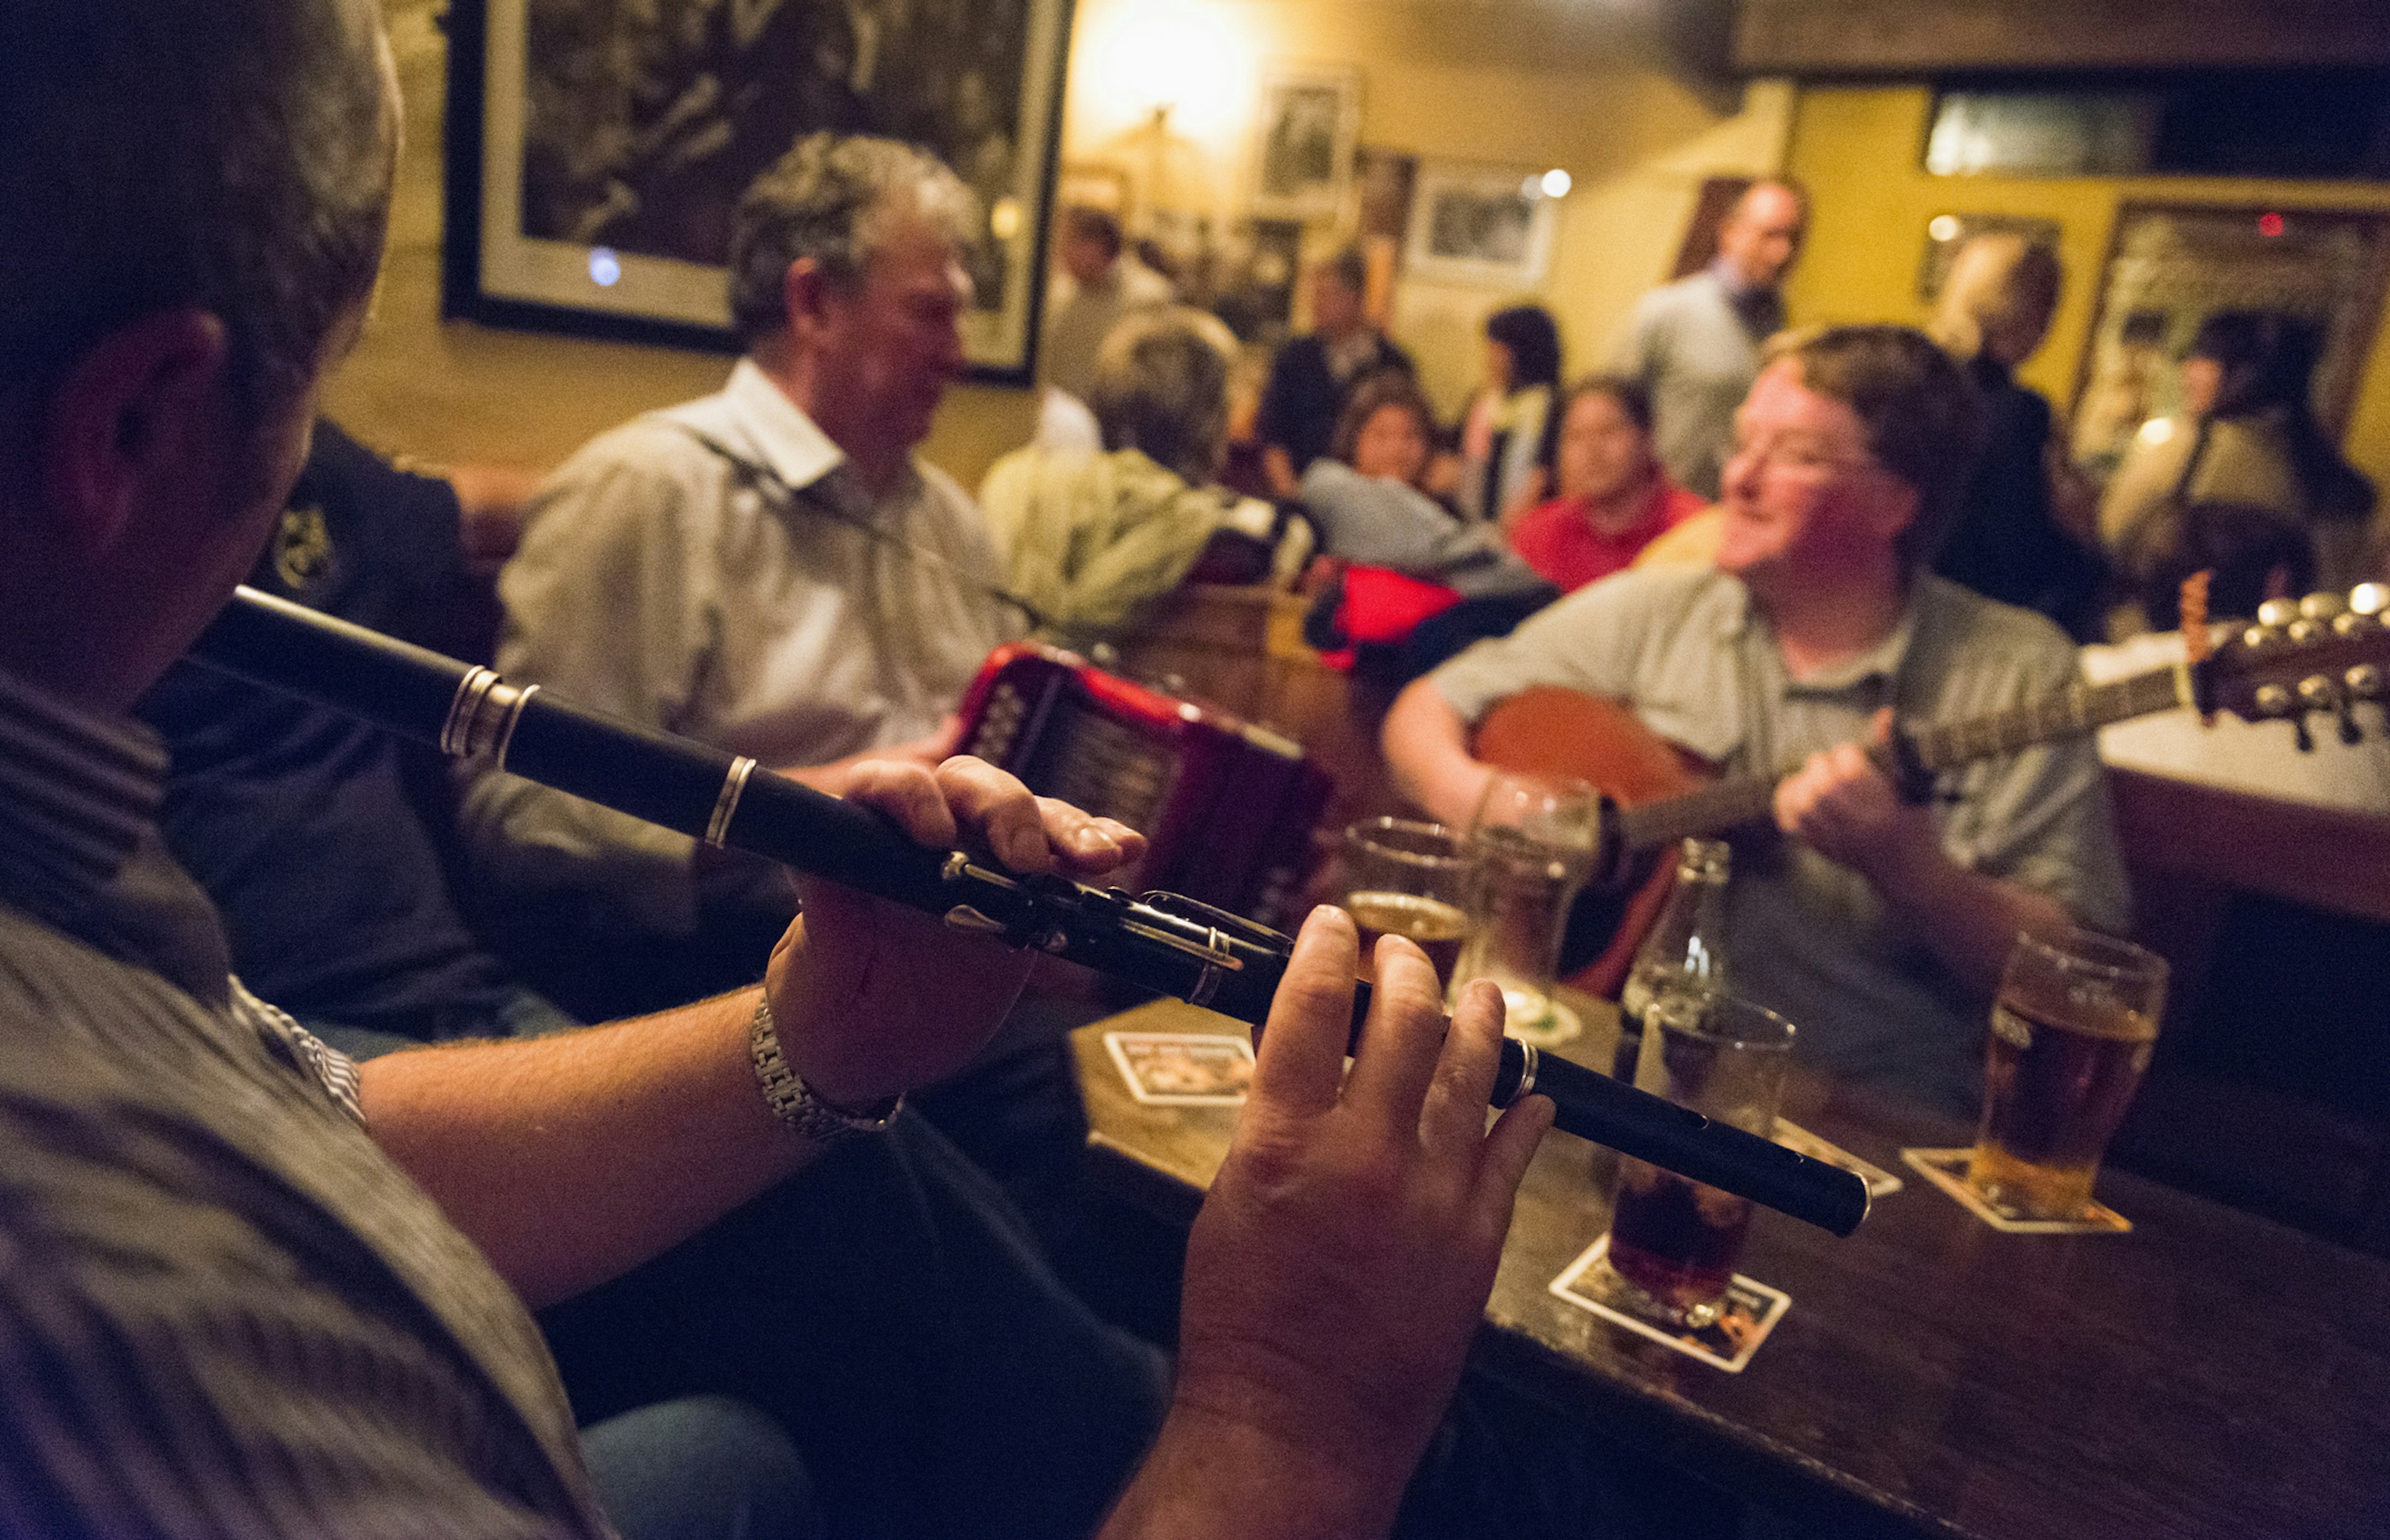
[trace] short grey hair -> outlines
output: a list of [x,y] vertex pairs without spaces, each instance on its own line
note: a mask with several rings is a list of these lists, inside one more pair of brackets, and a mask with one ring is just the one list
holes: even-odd
[[860,284],[869,260],[892,221],[910,212],[926,218],[959,249],[972,243],[981,232],[977,199],[955,173],[935,157],[893,139],[819,133],[801,140],[751,185],[736,208],[730,239],[729,302],[734,328],[748,346],[787,326],[785,279],[789,267],[800,259],[812,258],[831,283],[846,289]]
[[1130,317],[1114,327],[1101,345],[1088,397],[1107,450],[1136,449],[1190,482],[1208,481],[1216,470],[1227,430],[1227,382],[1237,343],[1225,324],[1207,313],[1174,306]]
[[376,0],[75,0],[71,4],[11,3],[0,7],[0,396],[37,401],[100,339],[142,316],[190,305],[215,314],[229,331],[231,379],[252,425],[311,384],[334,326],[369,294],[381,255],[396,154],[397,106]]

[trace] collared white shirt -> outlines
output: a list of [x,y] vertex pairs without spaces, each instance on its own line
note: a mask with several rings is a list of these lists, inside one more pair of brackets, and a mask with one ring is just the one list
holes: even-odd
[[[917,740],[938,727],[994,646],[1026,630],[1026,622],[995,595],[1000,571],[977,508],[949,476],[916,459],[885,496],[868,495],[836,446],[752,361],[742,359],[718,394],[637,418],[592,441],[559,468],[532,505],[523,541],[499,582],[507,622],[496,662],[507,679],[786,769]],[[469,792],[465,817],[477,858],[500,886],[587,882],[607,892],[638,928],[678,932],[694,927],[693,842],[508,776],[485,777]]]

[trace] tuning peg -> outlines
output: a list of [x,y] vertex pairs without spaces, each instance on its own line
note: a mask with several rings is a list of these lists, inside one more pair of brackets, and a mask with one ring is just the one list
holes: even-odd
[[2384,674],[2377,665],[2367,663],[2351,667],[2343,678],[2351,699],[2371,699],[2380,698],[2384,692]]
[[2254,693],[2253,705],[2259,717],[2289,717],[2294,715],[2297,710],[2291,690],[2278,684],[2267,684],[2259,687]]
[[2378,616],[2390,607],[2390,584],[2380,583],[2366,583],[2357,586],[2349,595],[2349,609],[2357,613],[2371,616]]
[[2337,735],[2342,744],[2348,746],[2358,746],[2362,740],[2362,732],[2355,717],[2355,700],[2351,698],[2344,696],[2339,704]]
[[2306,596],[2299,602],[2298,611],[2301,616],[2311,621],[2327,622],[2348,609],[2346,601],[2341,595],[2332,592],[2318,592]]
[[2256,618],[2262,626],[2280,627],[2287,625],[2298,617],[2299,608],[2297,602],[2287,598],[2278,598],[2263,601],[2259,607]]

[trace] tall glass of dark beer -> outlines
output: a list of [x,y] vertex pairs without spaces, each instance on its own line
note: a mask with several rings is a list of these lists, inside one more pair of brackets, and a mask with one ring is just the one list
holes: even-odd
[[[1703,1327],[1715,1320],[1743,1248],[1754,1208],[1748,1200],[1627,1157],[1621,1157],[1608,1250],[1596,1287],[1613,1308],[1676,1326]],[[1687,991],[1663,994],[1649,1005],[1634,1084],[1713,1119],[1766,1137],[1772,1131],[1795,1029],[1780,1016],[1736,997],[1711,992]]]
[[2168,971],[2165,959],[2126,942],[2081,930],[2050,936],[2021,935],[2008,961],[1992,1012],[1987,1049],[1985,1111],[1967,1179],[1995,1210],[2036,1221],[2080,1219],[2088,1209],[2101,1160],[2152,1058]]

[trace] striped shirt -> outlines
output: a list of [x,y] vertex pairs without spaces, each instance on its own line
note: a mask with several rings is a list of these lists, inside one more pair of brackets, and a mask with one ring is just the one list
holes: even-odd
[[573,1536],[610,1534],[591,1494],[568,1405],[534,1323],[478,1252],[364,1134],[353,1067],[232,981],[222,930],[200,891],[166,857],[153,828],[166,762],[154,738],[134,724],[95,717],[0,676],[0,1533],[53,1535],[179,1534]]

